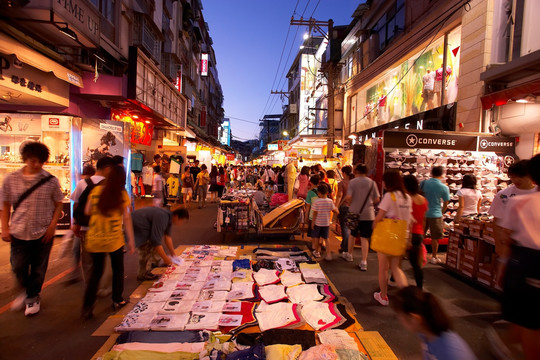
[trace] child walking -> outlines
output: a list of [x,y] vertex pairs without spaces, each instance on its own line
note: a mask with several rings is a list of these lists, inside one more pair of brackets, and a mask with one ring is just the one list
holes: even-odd
[[336,208],[332,199],[328,198],[329,187],[326,183],[322,183],[317,188],[317,193],[318,199],[315,200],[312,205],[313,212],[312,231],[312,244],[314,256],[316,257],[320,256],[321,246],[321,241],[324,241],[326,245],[326,253],[325,260],[330,261],[332,258],[331,244],[329,242],[329,231],[331,219],[331,212],[338,213],[337,207]]

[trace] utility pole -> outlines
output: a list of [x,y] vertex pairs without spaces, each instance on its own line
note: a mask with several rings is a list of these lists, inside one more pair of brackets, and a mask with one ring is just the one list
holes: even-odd
[[[329,158],[333,157],[333,152],[335,136],[334,113],[334,92],[335,72],[336,66],[333,62],[330,54],[330,59],[325,63],[321,69],[322,72],[326,74],[327,80],[327,90],[328,102],[327,121],[328,125],[327,134],[328,139],[327,144],[327,152],[326,156]],[[327,21],[317,21],[312,18],[305,20],[301,17],[300,20],[295,20],[292,16],[290,24],[300,26],[309,26],[309,30],[314,29],[323,35],[328,41],[328,45],[332,54],[331,49],[333,33],[333,20],[331,19]],[[327,27],[328,29],[326,34],[321,27]]]

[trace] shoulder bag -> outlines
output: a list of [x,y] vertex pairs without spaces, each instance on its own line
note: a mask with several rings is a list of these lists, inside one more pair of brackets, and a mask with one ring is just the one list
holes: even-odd
[[370,198],[372,190],[373,190],[373,181],[371,181],[371,184],[370,189],[365,198],[361,208],[360,209],[358,213],[353,213],[349,212],[346,217],[345,222],[347,227],[352,230],[357,228],[359,224],[360,220],[360,216],[362,213],[364,209],[368,199]]
[[54,177],[53,175],[49,175],[49,176],[43,178],[38,182],[24,192],[19,198],[16,203],[13,204],[13,212],[15,212],[22,202],[36,190]]
[[[377,252],[391,256],[401,256],[405,253],[407,240],[408,228],[408,224],[406,220],[385,218],[376,224],[371,237],[371,249]],[[399,210],[395,194],[391,192],[391,197],[396,209],[396,216],[399,216]]]

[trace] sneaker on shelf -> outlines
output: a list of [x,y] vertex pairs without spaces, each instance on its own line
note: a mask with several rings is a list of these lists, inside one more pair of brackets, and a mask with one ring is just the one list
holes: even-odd
[[12,301],[10,309],[13,311],[21,311],[25,306],[25,301],[27,297],[26,292],[24,292],[20,294]]
[[318,251],[313,251],[313,256],[316,258],[320,258],[321,256],[320,252]]
[[368,265],[367,267],[367,262],[361,261],[358,266],[359,266],[360,270],[363,271],[367,271]]
[[26,304],[25,315],[26,316],[31,316],[37,314],[40,310],[40,303],[38,299],[37,301],[31,302]]
[[373,295],[374,299],[382,305],[384,306],[388,306],[389,305],[389,301],[388,298],[384,299],[381,296],[380,292],[375,292]]
[[347,253],[346,257],[345,258],[346,261],[349,262],[353,262],[354,258],[353,260],[353,255],[351,253]]

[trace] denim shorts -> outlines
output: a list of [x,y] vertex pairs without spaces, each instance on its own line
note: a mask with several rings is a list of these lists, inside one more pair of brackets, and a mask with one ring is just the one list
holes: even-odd
[[311,232],[311,237],[314,238],[319,238],[328,239],[329,235],[329,226],[319,226],[315,225]]

